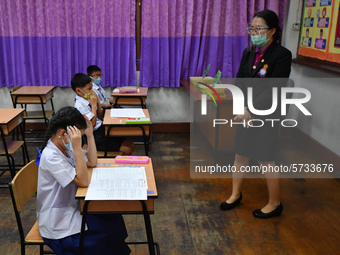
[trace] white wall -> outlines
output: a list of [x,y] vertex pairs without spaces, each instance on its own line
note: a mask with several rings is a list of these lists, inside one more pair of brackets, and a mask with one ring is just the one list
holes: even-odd
[[[328,148],[340,156],[340,116],[339,112],[340,108],[340,75],[334,74],[299,64],[293,64],[292,69],[291,78],[295,81],[295,86],[308,89],[311,93],[311,99],[305,106],[312,114],[312,116],[305,116],[301,111],[294,107],[290,108],[289,116],[298,120],[298,128],[302,131]],[[286,28],[283,35],[283,44],[292,51],[293,57],[294,59],[297,54],[297,49],[299,37],[299,31],[291,29],[293,23],[300,19],[301,15],[303,1],[291,0],[290,2]]]

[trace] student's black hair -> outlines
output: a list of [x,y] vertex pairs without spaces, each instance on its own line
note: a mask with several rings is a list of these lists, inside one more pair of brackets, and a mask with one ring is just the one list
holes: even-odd
[[74,91],[76,91],[76,88],[82,88],[86,86],[86,85],[92,81],[90,77],[88,75],[81,73],[76,73],[71,80],[71,86]]
[[101,71],[101,70],[98,66],[94,65],[91,65],[87,68],[87,72],[88,76],[90,76],[94,73],[92,72]]
[[68,106],[60,109],[55,114],[50,121],[48,126],[45,140],[45,144],[44,146],[45,148],[47,142],[52,136],[52,135],[56,134],[59,129],[65,129],[66,131],[67,126],[75,126],[79,129],[84,129],[88,126],[87,125],[85,118],[77,109],[73,107]]
[[278,41],[280,39],[281,33],[281,29],[279,25],[279,18],[276,13],[270,10],[266,9],[266,10],[261,11],[254,14],[253,18],[257,17],[260,18],[264,19],[270,29],[275,28],[276,30],[275,34],[273,35],[273,39],[274,41]]

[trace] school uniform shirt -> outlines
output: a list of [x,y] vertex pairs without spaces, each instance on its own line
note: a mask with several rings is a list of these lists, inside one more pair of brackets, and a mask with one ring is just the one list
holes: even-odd
[[[76,95],[75,101],[75,105],[74,106],[81,114],[85,114],[89,119],[90,121],[94,116],[94,114],[92,112],[92,108],[90,102],[82,97]],[[93,128],[93,131],[96,131],[102,124],[102,122],[97,116],[96,120],[96,124]]]
[[108,100],[105,93],[104,89],[100,86],[96,84],[93,81],[92,83],[92,88],[98,96],[99,98],[100,103],[102,104],[106,103],[107,99]]
[[[60,239],[75,234],[80,233],[82,217],[80,213],[79,201],[76,200],[75,197],[77,186],[72,183],[76,175],[76,162],[74,152],[67,150],[67,158],[50,139],[42,153],[38,173],[37,196],[36,204],[39,229],[42,237],[52,239]],[[86,151],[83,151],[86,163],[88,160],[86,155]]]

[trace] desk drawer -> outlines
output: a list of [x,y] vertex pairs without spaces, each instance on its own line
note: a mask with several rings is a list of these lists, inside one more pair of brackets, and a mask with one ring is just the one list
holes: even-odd
[[14,129],[19,125],[20,125],[23,120],[22,114],[19,115],[14,118],[8,123],[4,125],[1,125],[2,128],[5,135],[7,135]]
[[[111,127],[110,132],[110,136],[142,136],[143,134],[141,128],[137,127]],[[149,135],[149,130],[150,126],[143,126],[145,131],[145,135]],[[105,126],[105,134],[107,134],[109,127],[110,126]]]
[[17,97],[16,103],[19,104],[19,103],[36,104],[41,103],[40,97],[41,98],[42,98],[43,103],[45,103],[53,97],[53,91],[50,91],[50,92],[44,95],[34,95],[30,96],[22,95],[12,95],[14,101]]
[[[143,209],[140,201],[123,200],[119,201],[114,201],[108,200],[110,201],[92,201],[89,203],[88,212],[109,212],[134,213],[142,213]],[[153,213],[154,211],[154,199],[149,199],[145,201],[147,208],[147,209],[149,213]],[[86,200],[82,200],[80,201],[81,205],[81,211],[83,211],[83,207]]]
[[[124,97],[120,97],[119,99],[118,97],[117,104],[120,105],[128,104],[135,105],[141,105],[141,100],[138,98],[132,98]],[[142,101],[145,106],[145,97],[142,97]],[[113,101],[115,102],[116,98],[117,97],[113,97]]]

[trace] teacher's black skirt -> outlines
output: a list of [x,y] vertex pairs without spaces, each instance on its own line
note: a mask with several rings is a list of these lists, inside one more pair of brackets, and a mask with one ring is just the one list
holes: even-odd
[[[237,154],[259,161],[274,161],[277,149],[278,135],[279,131],[280,121],[274,121],[274,127],[272,127],[272,122],[263,120],[264,124],[262,127],[254,127],[244,128],[243,125],[237,125],[235,139],[234,150],[235,154]],[[252,124],[255,126],[260,126],[261,122],[257,121]]]

